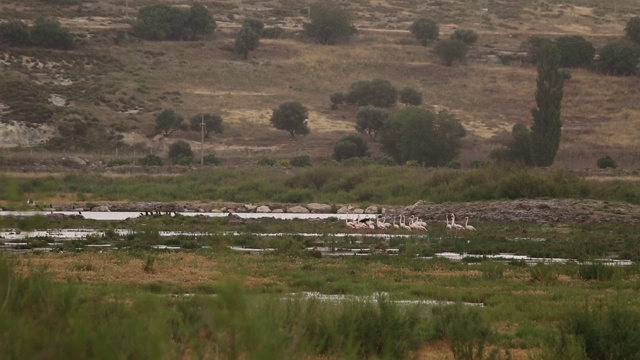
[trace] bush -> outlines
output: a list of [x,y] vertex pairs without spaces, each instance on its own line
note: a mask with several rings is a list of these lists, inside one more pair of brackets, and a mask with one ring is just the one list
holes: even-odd
[[434,49],[434,53],[441,59],[446,66],[451,66],[455,62],[464,62],[466,58],[467,48],[464,42],[454,39],[439,40]]
[[345,98],[345,102],[349,104],[356,104],[359,106],[365,106],[372,105],[376,107],[387,108],[395,105],[397,98],[397,90],[388,80],[378,78],[370,81],[366,80],[359,80],[352,83]]
[[568,69],[561,69],[560,72],[560,76],[561,76],[563,80],[570,80],[572,77],[571,71]]
[[474,30],[470,29],[456,29],[452,35],[451,34],[451,39],[459,40],[468,45],[474,44],[478,39],[478,35]]
[[307,155],[302,155],[300,156],[294,157],[289,160],[289,164],[294,167],[308,167],[312,166],[311,158]]
[[52,18],[38,17],[30,33],[32,42],[36,45],[48,48],[54,48],[64,50],[72,49],[74,40],[72,35],[67,29],[63,29],[57,19]]
[[573,67],[586,66],[592,64],[595,53],[595,48],[591,43],[581,36],[563,36],[555,39],[555,43],[560,55],[560,67]]
[[484,359],[484,353],[491,334],[491,330],[488,322],[481,312],[477,309],[466,307],[460,303],[452,306],[442,307],[433,309],[434,317],[434,328],[436,336],[448,340],[451,349],[456,360],[463,360]]
[[7,42],[13,46],[26,46],[31,44],[28,26],[23,22],[19,20],[12,20],[5,23],[0,23],[0,42]]
[[276,164],[276,160],[272,158],[264,157],[257,161],[256,165],[261,166],[273,166]]
[[625,35],[628,39],[637,44],[640,44],[640,17],[634,17],[629,20],[625,28]]
[[160,157],[156,155],[150,154],[143,158],[139,161],[140,165],[145,166],[161,166],[163,165],[163,161]]
[[172,158],[172,163],[175,165],[182,165],[187,166],[192,164],[193,160],[193,158],[191,157],[180,155]]
[[132,161],[124,159],[112,159],[107,163],[107,167],[113,167],[117,166],[128,165],[132,163]]
[[640,55],[640,46],[636,44],[631,44],[623,42],[616,42],[607,44],[600,50],[597,65],[598,70],[605,73],[613,75],[634,75],[637,71],[637,67]]
[[342,161],[347,159],[365,156],[368,154],[368,147],[366,142],[363,137],[357,134],[350,134],[343,136],[340,140],[335,143],[333,150],[333,158],[337,161]]
[[404,87],[399,93],[400,102],[404,104],[419,106],[421,105],[423,100],[422,97],[422,93],[415,89],[408,87]]
[[597,167],[601,169],[603,169],[610,168],[615,169],[617,166],[616,162],[608,155],[606,156],[598,159],[597,162]]
[[262,34],[262,38],[269,39],[277,39],[282,37],[285,32],[285,30],[277,26],[275,26],[271,28],[264,28]]
[[206,165],[221,165],[222,163],[222,161],[214,154],[210,154],[203,157],[203,163]]
[[538,64],[540,56],[540,52],[544,44],[552,43],[553,41],[549,38],[538,36],[531,36],[519,46],[521,49],[527,52],[527,62],[531,64]]
[[178,157],[184,157],[193,158],[193,152],[190,145],[186,142],[182,140],[178,140],[172,144],[169,148],[168,157],[173,160]]
[[416,39],[424,46],[428,45],[432,41],[438,39],[439,35],[439,27],[437,23],[434,19],[427,17],[423,17],[418,19],[413,22],[409,29]]
[[604,264],[600,263],[593,263],[591,264],[583,264],[578,267],[578,277],[583,280],[591,280],[608,281],[613,280],[616,272],[614,266],[608,266]]
[[333,110],[337,109],[339,104],[340,105],[345,102],[346,96],[344,93],[340,92],[335,92],[337,93],[333,93],[330,95],[331,107]]
[[536,265],[529,268],[530,280],[534,282],[547,283],[555,281],[558,277],[558,275],[554,268],[550,265],[542,263],[537,263]]

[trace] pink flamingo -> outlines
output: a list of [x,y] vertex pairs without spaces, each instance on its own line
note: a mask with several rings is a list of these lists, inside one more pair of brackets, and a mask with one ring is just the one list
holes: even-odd
[[468,217],[465,217],[465,223],[464,228],[467,230],[472,231],[476,231],[476,228],[471,225],[468,225]]
[[465,230],[464,226],[463,226],[460,224],[455,224],[455,216],[452,212],[452,219],[451,223],[452,229],[454,229],[456,231],[456,235],[460,230]]

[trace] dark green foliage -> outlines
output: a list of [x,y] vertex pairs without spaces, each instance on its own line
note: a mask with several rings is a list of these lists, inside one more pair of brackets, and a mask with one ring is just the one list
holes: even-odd
[[339,104],[340,105],[345,102],[346,96],[344,93],[340,92],[335,92],[337,93],[333,93],[330,95],[331,107],[333,110],[337,109]]
[[472,29],[456,29],[452,35],[451,36],[452,39],[459,40],[463,42],[463,43],[467,45],[471,45],[477,42],[478,38],[478,35],[476,31]]
[[625,37],[635,43],[640,45],[640,17],[637,16],[632,18],[627,22],[625,29]]
[[66,29],[62,28],[60,23],[57,19],[53,18],[38,17],[30,33],[32,43],[35,45],[50,48],[65,50],[73,49],[74,41],[72,34]]
[[29,29],[27,25],[23,22],[19,20],[11,20],[7,22],[0,23],[0,43],[4,42],[8,43],[12,46],[27,46],[31,44]]
[[529,268],[529,272],[531,281],[541,283],[548,283],[553,282],[558,279],[558,274],[556,270],[552,265],[541,263],[537,263],[536,265]]
[[367,106],[359,109],[359,110],[356,116],[356,130],[361,133],[365,133],[369,135],[369,139],[374,142],[376,141],[377,134],[383,127],[384,123],[389,116],[388,112],[381,109]]
[[439,38],[439,27],[437,23],[434,19],[427,17],[423,17],[418,19],[413,22],[409,29],[416,39],[424,46],[435,40]]
[[638,64],[640,57],[640,45],[623,42],[612,42],[614,43],[609,43],[600,49],[599,53],[599,57],[596,65],[599,71],[605,73],[612,75],[632,75],[637,73]]
[[173,160],[179,157],[193,158],[193,152],[190,145],[186,142],[182,140],[178,140],[169,146],[168,157]]
[[309,36],[317,40],[320,44],[327,45],[333,45],[342,40],[348,39],[358,31],[353,24],[352,14],[349,10],[335,3],[328,1],[321,1],[310,5],[309,11],[310,15],[309,21],[303,24],[304,32]]
[[285,34],[285,30],[280,27],[276,26],[273,27],[265,28],[262,33],[262,38],[269,39],[276,39],[280,38]]
[[205,165],[221,165],[222,163],[222,161],[214,154],[210,154],[203,157],[203,161]]
[[454,115],[446,111],[435,112],[415,107],[408,107],[391,115],[385,123],[380,141],[384,152],[393,157],[397,163],[405,163],[410,160],[414,160],[426,166],[443,166],[457,157],[461,146],[461,138],[466,135],[465,129]]
[[455,62],[464,62],[466,59],[467,47],[464,42],[456,39],[444,39],[438,41],[435,46],[433,51],[442,61],[446,66],[451,66]]
[[589,359],[640,359],[640,344],[637,340],[640,336],[640,314],[636,311],[629,309],[627,305],[621,302],[616,302],[608,304],[598,303],[579,310],[570,316],[567,322],[562,328],[563,332],[582,338],[585,352]]
[[360,80],[353,82],[350,86],[344,102],[351,104],[356,104],[359,106],[365,106],[372,105],[372,106],[385,108],[394,106],[397,99],[397,90],[388,80],[377,78],[370,81],[366,80]]
[[162,160],[159,156],[152,154],[151,154],[139,160],[139,164],[143,166],[160,166],[164,165]]
[[185,30],[190,40],[200,37],[203,37],[214,32],[217,26],[215,21],[205,6],[197,3],[191,6],[185,25],[186,29]]
[[156,118],[156,122],[155,131],[162,132],[165,136],[169,136],[176,130],[186,130],[186,124],[183,124],[184,118],[175,112],[174,110],[169,108],[162,111]]
[[571,71],[568,69],[561,69],[560,72],[560,74],[563,80],[570,80],[572,77]]
[[537,69],[537,85],[535,94],[536,106],[532,110],[533,120],[533,124],[531,128],[531,149],[532,159],[535,166],[552,166],[560,144],[562,122],[560,117],[561,115],[561,104],[563,96],[563,81],[559,69],[560,55],[555,45],[545,43],[540,50],[540,57]]
[[544,44],[550,44],[554,41],[546,37],[536,36],[531,36],[525,41],[520,45],[521,49],[527,52],[527,61],[531,64],[537,64],[540,59],[540,51]]
[[259,36],[262,37],[264,29],[264,24],[261,20],[253,18],[247,18],[243,20],[243,27],[248,27],[255,33]]
[[570,35],[566,36],[562,36],[554,40],[560,55],[560,67],[574,67],[587,66],[592,64],[596,50],[594,46],[582,36],[574,35]]
[[294,101],[282,103],[277,109],[274,109],[270,121],[277,130],[284,130],[289,132],[291,137],[294,138],[296,134],[299,135],[307,135],[310,131],[307,125],[308,117],[308,109],[299,102]]
[[263,166],[273,166],[276,164],[276,160],[272,158],[264,157],[257,161],[256,165]]
[[[190,10],[182,9],[165,4],[158,4],[145,7],[139,10],[136,20],[132,24],[134,35],[147,40],[180,40],[187,33],[186,29],[187,19],[191,16]],[[194,20],[197,24],[201,20],[196,16]]]
[[494,150],[491,154],[491,158],[496,160],[499,162],[520,162],[527,166],[533,165],[531,150],[531,132],[523,123],[516,123],[512,129],[512,139],[506,148]]
[[608,155],[606,156],[598,159],[597,162],[597,167],[601,169],[603,169],[610,168],[615,169],[617,166],[616,162]]
[[399,99],[401,103],[409,105],[420,106],[423,100],[422,97],[422,93],[415,89],[408,87],[406,87],[399,91]]
[[342,161],[350,158],[367,156],[368,152],[368,147],[366,142],[363,137],[358,134],[348,134],[343,136],[339,141],[335,143],[333,150],[333,158],[337,161]]
[[221,116],[217,114],[198,114],[191,117],[190,122],[190,130],[199,132],[202,131],[202,121],[205,124],[204,129],[204,138],[208,139],[210,132],[221,133],[223,132],[223,120]]
[[236,37],[235,42],[234,48],[235,52],[242,55],[244,59],[247,59],[249,52],[255,50],[259,46],[260,36],[256,33],[251,28],[247,26],[243,26],[238,33]]
[[302,156],[297,156],[292,158],[289,160],[289,164],[294,167],[308,167],[312,166],[311,158],[307,155],[300,155]]

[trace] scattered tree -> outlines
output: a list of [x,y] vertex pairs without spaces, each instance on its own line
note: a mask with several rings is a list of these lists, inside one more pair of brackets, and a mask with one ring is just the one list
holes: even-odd
[[439,27],[437,23],[434,19],[427,17],[423,17],[418,19],[413,22],[409,29],[416,39],[424,46],[428,45],[431,42],[438,39],[439,35]]
[[38,17],[35,21],[33,28],[31,30],[30,35],[32,43],[38,46],[49,48],[54,48],[64,50],[72,49],[74,41],[73,37],[67,29],[62,28],[60,23],[57,19],[53,18]]
[[311,5],[309,9],[310,14],[309,21],[304,23],[303,27],[306,34],[311,37],[317,39],[320,44],[327,45],[335,45],[338,41],[352,37],[357,31],[354,25],[351,12],[347,9],[339,5],[329,1],[322,1]]
[[445,39],[437,42],[433,52],[440,57],[443,62],[446,66],[451,66],[455,61],[464,62],[466,58],[467,48],[464,42],[454,39]]
[[582,36],[573,35],[575,36],[562,36],[554,40],[560,54],[560,67],[575,67],[591,65],[593,61],[595,53],[595,47]]
[[606,156],[598,159],[597,162],[597,167],[601,169],[611,168],[614,169],[617,167],[617,163],[608,155]]
[[626,38],[632,41],[637,44],[640,44],[640,17],[636,16],[636,17],[630,19],[627,23],[625,29],[625,34]]
[[185,32],[185,26],[190,15],[190,11],[182,9],[165,4],[158,4],[145,7],[139,10],[137,17],[133,24],[133,34],[141,38],[149,40],[181,40]]
[[335,92],[337,93],[333,93],[330,95],[331,107],[333,110],[337,109],[339,104],[340,105],[345,102],[346,96],[344,93],[340,92]]
[[556,156],[560,143],[562,122],[560,118],[561,114],[561,103],[563,96],[563,79],[559,71],[560,55],[558,50],[555,44],[544,44],[541,49],[539,62],[537,68],[537,85],[535,94],[536,106],[532,110],[533,120],[533,124],[531,128],[531,150],[533,163],[537,166],[548,166],[552,165]]
[[520,162],[527,166],[532,166],[533,164],[531,150],[531,133],[527,126],[521,123],[516,123],[512,129],[512,138],[509,144],[504,148],[495,150],[491,153],[491,157],[499,162]]
[[368,155],[368,148],[366,140],[358,134],[349,134],[342,137],[339,141],[335,143],[333,150],[333,158],[337,161],[342,161],[350,158],[363,157]]
[[387,112],[381,109],[369,106],[360,108],[356,116],[356,130],[360,133],[364,133],[368,134],[370,140],[375,143],[378,132],[383,128],[384,122],[389,116]]
[[374,79],[370,81],[366,80],[359,80],[351,84],[345,99],[345,102],[349,104],[356,104],[359,106],[364,106],[373,105],[373,106],[386,108],[395,105],[397,98],[397,90],[388,80],[382,79]]
[[31,44],[29,29],[27,25],[23,22],[19,20],[11,20],[4,23],[0,23],[0,42],[6,42],[13,46],[27,46]]
[[599,52],[599,56],[597,64],[597,68],[602,72],[613,75],[632,75],[637,73],[638,62],[640,57],[640,46],[624,42],[614,42],[605,45]]
[[289,164],[294,167],[308,167],[312,166],[311,158],[307,155],[300,155],[302,156],[297,156],[292,158],[289,160]]
[[216,114],[198,114],[191,117],[190,122],[190,130],[200,132],[202,129],[202,121],[204,120],[205,127],[204,128],[204,137],[208,139],[210,132],[221,133],[223,132],[223,126],[222,124],[223,120],[221,116]]
[[217,24],[205,6],[201,4],[195,4],[189,9],[189,14],[186,21],[186,26],[188,30],[189,38],[191,40],[199,36],[203,37],[214,32],[217,26]]
[[262,37],[264,29],[264,24],[261,20],[253,18],[245,18],[243,22],[243,27],[248,27],[252,30],[260,37]]
[[471,45],[477,42],[478,38],[478,36],[477,32],[472,29],[456,29],[452,35],[451,34],[451,39],[459,40],[463,42],[463,43],[467,45]]
[[164,165],[162,160],[159,156],[152,154],[151,154],[139,160],[140,165],[145,166],[160,166]]
[[446,111],[435,112],[431,110],[414,107],[407,107],[397,112],[391,114],[385,123],[380,135],[380,141],[383,151],[392,157],[398,163],[405,163],[409,161],[415,161],[426,166],[444,166],[456,158],[462,145],[461,140],[466,134],[464,127],[454,115]]
[[184,118],[176,113],[173,109],[164,109],[156,118],[156,123],[155,130],[158,132],[162,132],[165,137],[169,136],[176,130],[186,130],[186,124],[183,124]]
[[180,156],[194,157],[193,156],[193,152],[191,148],[190,144],[185,141],[181,140],[177,140],[171,145],[170,145],[168,154],[169,158],[174,158]]
[[406,87],[399,91],[399,98],[401,103],[409,105],[420,106],[422,103],[422,93],[410,87]]
[[550,39],[545,37],[537,36],[531,36],[525,41],[520,45],[521,49],[527,52],[527,62],[531,64],[536,64],[539,62],[540,54],[540,50],[544,44],[549,44],[554,42]]
[[274,109],[270,121],[275,128],[279,130],[284,130],[289,132],[292,138],[294,138],[296,134],[301,135],[307,135],[310,131],[307,124],[308,118],[308,109],[299,102],[294,101],[282,103],[277,109]]
[[243,26],[238,33],[235,40],[235,51],[239,54],[243,55],[243,59],[247,59],[249,52],[255,50],[259,46],[260,36],[253,31],[250,27]]

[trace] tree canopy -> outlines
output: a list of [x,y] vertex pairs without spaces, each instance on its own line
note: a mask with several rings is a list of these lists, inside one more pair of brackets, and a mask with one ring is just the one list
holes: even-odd
[[184,9],[164,4],[150,5],[139,10],[137,17],[133,24],[133,34],[141,38],[149,40],[181,40],[186,39],[191,40],[208,35],[216,29],[217,25],[215,21],[208,10],[204,5],[195,3],[190,9]]
[[242,55],[244,59],[247,59],[249,52],[255,50],[259,46],[260,36],[256,33],[248,26],[243,26],[238,33],[235,40],[235,44],[234,48],[235,52]]
[[399,91],[399,96],[400,102],[404,104],[417,106],[421,105],[423,100],[422,97],[422,93],[415,89],[408,87],[406,87]]
[[409,29],[416,39],[424,46],[435,40],[439,38],[439,27],[437,23],[434,19],[427,17],[422,17],[415,20],[412,24]]
[[307,135],[310,131],[307,124],[308,118],[308,109],[299,102],[297,101],[290,101],[281,104],[277,109],[274,109],[270,121],[277,130],[284,130],[289,132],[291,137],[294,138],[296,134],[299,135]]
[[598,70],[605,73],[615,75],[632,75],[637,73],[638,64],[640,56],[640,46],[635,44],[623,42],[612,42],[614,43],[609,43],[600,49],[597,65]]
[[562,36],[555,39],[556,45],[560,54],[560,67],[575,67],[591,65],[596,51],[594,46],[582,36],[574,35],[569,36]]
[[440,58],[446,66],[451,66],[455,62],[464,62],[466,58],[467,48],[464,42],[456,39],[442,39],[444,40],[439,40],[434,48],[434,53],[440,57]]
[[11,20],[7,22],[0,23],[0,42],[6,42],[13,46],[26,46],[31,44],[29,29],[27,25],[23,22],[19,20]]
[[379,79],[367,80],[359,80],[352,83],[346,95],[345,102],[349,104],[356,104],[359,106],[365,106],[372,105],[376,107],[388,108],[394,106],[397,100],[397,90],[387,79]]
[[387,112],[381,109],[369,106],[360,108],[356,116],[356,130],[360,133],[367,133],[371,141],[375,142],[377,137],[378,132],[383,128],[384,122],[389,116]]
[[625,29],[625,37],[637,44],[640,44],[640,17],[637,16],[632,18],[627,22]]
[[362,157],[368,155],[368,149],[367,142],[358,134],[347,134],[335,143],[333,150],[333,158],[338,161],[340,161],[355,157]]
[[398,163],[405,163],[412,160],[427,166],[444,166],[458,156],[461,146],[461,140],[466,134],[464,127],[454,115],[444,110],[437,113],[431,110],[409,106],[389,116],[380,135],[380,141],[383,151],[389,155]]
[[559,71],[560,59],[560,55],[555,44],[544,44],[540,50],[540,56],[537,68],[537,85],[535,95],[536,106],[532,110],[533,120],[533,124],[531,128],[531,150],[533,163],[537,166],[548,166],[552,165],[556,156],[560,143],[562,122],[561,119],[561,104],[563,96],[563,79]]
[[334,45],[339,41],[348,38],[358,32],[354,26],[351,12],[347,9],[335,3],[328,1],[320,1],[310,6],[309,11],[309,21],[303,24],[304,31],[309,36],[316,39],[320,44],[327,45]]
[[156,118],[156,122],[155,131],[162,132],[164,136],[169,136],[176,130],[185,130],[187,125],[183,123],[184,119],[183,117],[177,114],[174,110],[169,108],[162,111]]
[[72,49],[74,44],[74,39],[70,32],[66,29],[62,28],[60,22],[54,18],[38,17],[35,21],[34,25],[30,32],[31,41],[35,45],[49,48],[53,48],[65,50]]
[[204,137],[209,138],[209,132],[222,133],[223,131],[223,119],[220,115],[214,114],[204,114],[203,113],[192,116],[190,120],[190,130],[200,132],[202,129],[202,122],[204,121],[205,126],[204,129]]
[[195,3],[190,9],[185,25],[188,30],[189,39],[193,39],[199,36],[205,36],[214,32],[217,26],[217,24],[206,7],[204,5]]

